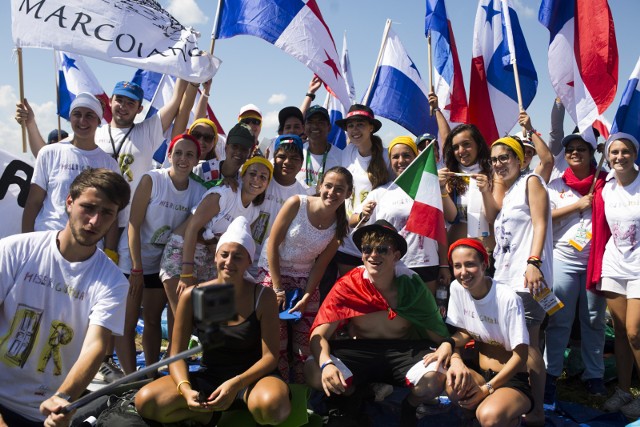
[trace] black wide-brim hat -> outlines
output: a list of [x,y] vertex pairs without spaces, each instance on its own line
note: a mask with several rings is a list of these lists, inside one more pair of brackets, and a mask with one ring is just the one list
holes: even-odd
[[362,239],[365,233],[370,232],[379,232],[392,238],[397,249],[401,252],[401,256],[405,255],[407,251],[407,242],[397,231],[394,226],[385,220],[377,220],[375,223],[361,227],[355,231],[352,237],[353,241],[358,249],[361,251]]
[[374,127],[373,133],[377,132],[381,128],[382,124],[379,120],[376,119],[374,114],[372,110],[368,106],[360,104],[353,104],[349,109],[349,111],[344,119],[336,120],[335,124],[344,130],[346,130],[346,126],[349,119],[358,118],[362,118],[368,120]]

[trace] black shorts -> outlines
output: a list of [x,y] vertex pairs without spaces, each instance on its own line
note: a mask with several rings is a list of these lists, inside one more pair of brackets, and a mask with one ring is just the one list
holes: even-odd
[[[525,372],[518,372],[511,377],[502,387],[506,387],[514,389],[519,391],[523,393],[529,400],[531,404],[530,408],[526,413],[530,413],[534,407],[534,400],[531,389],[529,381],[529,374]],[[498,372],[491,370],[484,371],[486,370],[479,369],[478,372],[482,375],[486,382],[488,382],[496,376]]]
[[419,267],[411,268],[425,283],[437,280],[439,272],[440,267],[436,265],[436,266],[423,267]]
[[339,251],[337,251],[333,259],[337,264],[347,265],[356,267],[364,264],[361,258]]
[[433,352],[433,342],[426,340],[355,339],[329,341],[331,353],[340,359],[353,372],[353,384],[355,385],[373,382],[381,382],[403,387],[406,386],[406,373],[427,354]]
[[[160,278],[159,273],[154,273],[152,274],[147,274],[143,275],[143,281],[145,289],[164,289],[163,284]],[[129,278],[130,275],[126,274],[125,273],[125,277]]]

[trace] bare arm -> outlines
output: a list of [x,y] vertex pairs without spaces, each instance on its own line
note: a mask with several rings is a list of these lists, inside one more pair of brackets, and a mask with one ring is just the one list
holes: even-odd
[[210,92],[212,81],[211,79],[201,85],[203,89],[200,97],[197,104],[195,114],[195,119],[202,118],[207,118],[207,109]]
[[[530,256],[541,257],[542,252],[545,242],[547,227],[551,226],[548,222],[548,218],[547,213],[549,209],[549,203],[547,191],[542,184],[537,178],[530,176],[527,182],[527,192],[533,228],[533,238],[530,252]],[[544,279],[540,270],[532,265],[528,264],[525,274],[525,286],[530,289],[536,294],[540,291],[544,283]],[[546,263],[552,260],[547,258]]]
[[428,96],[428,101],[430,106],[433,110],[435,115],[438,128],[438,141],[445,141],[447,137],[450,132],[450,126],[438,105],[438,97],[434,92],[430,92]]
[[531,139],[540,161],[534,172],[542,176],[544,180],[548,183],[554,166],[554,157],[549,148],[542,139],[535,131],[532,125],[530,117],[525,111],[521,111],[519,115],[519,123],[525,130],[531,134]]
[[448,168],[443,168],[438,171],[438,175],[440,190],[443,206],[443,210],[444,218],[447,222],[452,223],[456,218],[458,213],[457,208],[452,198],[448,189],[447,180],[449,171]]
[[[133,197],[128,228],[128,240],[129,248],[132,264],[132,270],[143,270],[141,252],[141,245],[140,230],[146,216],[147,209],[150,199],[153,186],[151,178],[147,175],[143,175]],[[142,274],[137,273],[129,275],[129,294],[133,297],[140,295],[144,287],[144,280]]]
[[551,212],[552,218],[552,222],[563,218],[575,212],[583,212],[587,210],[591,209],[592,202],[593,198],[593,194],[589,194],[584,196],[579,199],[574,203],[560,208],[554,209]]
[[46,190],[37,185],[32,183],[28,195],[23,212],[22,221],[22,233],[33,232],[36,218],[42,207],[47,194]]
[[316,290],[328,265],[335,255],[340,245],[340,243],[334,237],[323,251],[318,256],[309,274],[304,295],[301,299],[289,312],[294,312],[296,311],[305,312],[306,305],[313,294]]
[[[307,93],[313,94],[315,95],[318,90],[321,86],[323,82],[315,74],[310,82]],[[305,114],[307,109],[308,109],[314,100],[310,97],[306,95],[300,107],[300,109],[303,115]]]
[[[61,385],[57,391],[71,396],[71,400],[75,400],[82,394],[93,378],[98,370],[106,352],[107,346],[111,336],[111,331],[105,327],[91,324],[88,328],[79,357],[74,364]],[[41,413],[48,416],[48,421],[54,422],[54,425],[68,425],[73,413],[63,414],[56,414],[70,402],[56,396],[52,396],[41,404],[40,409]]]
[[22,125],[23,123],[26,127],[29,146],[34,157],[37,157],[39,152],[46,144],[40,133],[35,120],[35,115],[26,98],[25,98],[23,103],[16,104],[16,114],[15,118],[18,123]]
[[173,94],[171,100],[162,107],[159,111],[160,116],[162,125],[163,132],[166,132],[175,118],[177,113],[185,91],[188,84],[188,82],[182,79],[177,79]]
[[172,132],[172,138],[180,134],[184,133],[187,128],[191,110],[193,106],[199,85],[189,82],[183,95],[176,115]]
[[[193,311],[192,292],[194,288],[189,288],[180,296],[176,310],[175,319],[171,340],[172,344],[170,350],[171,357],[187,349],[189,340],[193,330]],[[189,407],[199,407],[198,396],[198,392],[192,389],[189,382],[188,369],[184,360],[179,360],[169,365],[169,372],[176,385],[180,385],[179,389],[185,398]]]

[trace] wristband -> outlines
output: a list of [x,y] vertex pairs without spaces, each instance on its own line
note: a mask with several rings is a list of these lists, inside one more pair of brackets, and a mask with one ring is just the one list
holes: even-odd
[[195,265],[195,263],[193,262],[182,262],[182,265]]
[[451,267],[448,265],[439,265],[439,268],[449,269]]
[[191,385],[190,381],[186,380],[181,380],[177,385],[177,390],[180,395],[184,396],[182,392],[181,391],[180,386],[185,383]]
[[113,250],[105,248],[103,252],[116,264],[118,264],[119,260],[119,256],[117,252]]
[[436,107],[431,110],[435,113],[436,112],[441,112],[441,109],[438,107]]
[[197,88],[201,85],[200,84],[191,82],[189,82],[190,85]]
[[309,93],[308,91],[305,96],[310,98],[312,101],[315,100],[316,96],[314,93]]
[[69,402],[71,402],[71,396],[68,394],[58,391],[52,396],[55,396],[65,400]]
[[537,134],[537,132],[533,127],[531,130],[527,130],[527,136],[531,139],[533,134]]
[[445,338],[442,342],[443,343],[449,343],[451,345],[452,349],[452,351],[454,351],[456,346],[455,347],[455,342],[450,336],[449,338]]
[[495,390],[494,389],[490,382],[486,382],[488,383],[485,383],[485,387],[486,386],[488,390],[490,395],[494,393]]
[[441,193],[441,197],[444,198],[448,197],[450,195],[447,193]]
[[192,278],[194,277],[193,273],[188,273],[190,274],[180,274],[179,278],[182,279],[188,278]]
[[130,271],[130,275],[143,275],[143,269],[131,269]]
[[335,364],[332,359],[329,359],[320,366],[320,370],[321,372],[329,365],[334,365],[335,367]]
[[206,98],[209,98],[210,95],[203,92],[203,93],[200,94]]

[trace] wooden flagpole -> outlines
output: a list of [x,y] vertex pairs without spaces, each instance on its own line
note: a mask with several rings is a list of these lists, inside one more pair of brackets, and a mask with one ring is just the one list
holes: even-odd
[[219,0],[218,3],[211,36],[210,55],[213,55],[214,51],[216,37],[217,35],[219,22],[219,18],[224,0]]
[[[430,92],[434,92],[433,80],[432,71],[433,66],[432,65],[432,55],[431,34],[431,30],[429,30],[427,38],[428,50],[428,70],[429,88]],[[433,109],[430,104],[429,108],[430,114],[431,117],[434,114]]]
[[57,118],[57,124],[58,134],[57,139],[60,140],[61,132],[61,120],[59,108],[60,104],[59,88],[58,67],[57,56],[57,52],[54,48],[53,52],[54,56],[54,74],[55,78],[56,96]]
[[[19,79],[19,96],[21,101],[24,105],[24,86],[23,73],[22,50],[20,47],[16,47],[18,65]],[[22,140],[22,146],[23,154],[27,152],[26,124],[24,122],[21,124]]]

